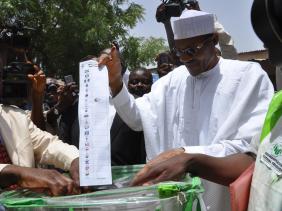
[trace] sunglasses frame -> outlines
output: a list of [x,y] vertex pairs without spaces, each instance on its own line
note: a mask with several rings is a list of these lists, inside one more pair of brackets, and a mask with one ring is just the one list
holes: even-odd
[[180,57],[186,55],[190,56],[194,56],[196,54],[211,41],[212,41],[212,38],[208,37],[210,38],[208,38],[203,42],[195,47],[190,48],[192,47],[190,47],[185,49],[180,49],[182,50],[174,48],[174,50],[176,54],[177,57]]

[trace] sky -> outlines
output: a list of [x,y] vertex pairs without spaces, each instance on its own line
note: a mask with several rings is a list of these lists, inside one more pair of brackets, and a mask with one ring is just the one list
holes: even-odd
[[[238,52],[245,52],[263,49],[263,44],[256,35],[252,28],[250,15],[251,13],[252,0],[198,0],[201,8],[201,10],[212,13],[216,15],[218,20],[224,27],[227,32],[231,35],[233,39]],[[166,35],[163,23],[158,23],[155,19],[155,14],[157,6],[162,2],[159,0],[133,0],[134,2],[139,4],[143,6],[145,9],[144,21],[138,23],[136,27],[130,30],[129,34],[136,36],[152,37],[162,37],[166,39]]]

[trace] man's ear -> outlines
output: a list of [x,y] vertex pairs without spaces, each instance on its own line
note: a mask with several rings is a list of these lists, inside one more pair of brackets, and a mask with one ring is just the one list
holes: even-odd
[[215,46],[217,45],[219,40],[218,34],[216,31],[213,35],[213,38],[212,39]]

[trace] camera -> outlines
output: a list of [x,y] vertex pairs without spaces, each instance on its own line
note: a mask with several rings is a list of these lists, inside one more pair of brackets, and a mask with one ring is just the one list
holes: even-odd
[[70,84],[74,82],[73,77],[72,75],[68,75],[64,76],[64,78],[66,85]]
[[159,6],[156,14],[156,18],[158,22],[163,22],[170,19],[172,17],[179,17],[182,13],[183,10],[188,6],[188,7],[192,7],[198,3],[197,0],[163,0],[163,3]]
[[3,88],[2,93],[2,98],[3,102],[9,104],[10,100],[19,99],[26,99],[28,96],[28,84],[27,75],[30,74],[34,74],[34,68],[32,64],[25,63],[21,62],[12,62],[3,68],[2,79]]
[[282,4],[281,0],[264,1],[258,0],[254,0],[252,7],[251,15],[251,19],[254,30],[257,35],[262,41],[269,52],[269,57],[271,61],[274,65],[278,65],[282,67],[282,56],[281,58],[282,48]]
[[14,23],[5,23],[0,26],[0,43],[2,52],[6,52],[1,55],[4,65],[1,71],[2,88],[2,94],[1,99],[2,103],[8,104],[12,104],[23,101],[28,99],[29,94],[29,82],[27,76],[29,74],[34,74],[35,70],[32,64],[26,63],[26,49],[28,49],[30,42],[30,38],[27,34],[26,29],[22,23],[17,21],[12,22]]
[[[75,82],[72,75],[68,75],[64,76],[65,83],[66,85],[70,85],[75,84]],[[78,96],[79,95],[79,91],[80,90],[77,89],[73,90],[72,95],[74,97]]]

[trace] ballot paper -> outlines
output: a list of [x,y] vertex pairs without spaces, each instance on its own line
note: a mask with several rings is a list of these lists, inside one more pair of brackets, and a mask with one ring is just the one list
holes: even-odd
[[80,186],[88,186],[107,185],[112,184],[111,164],[110,147],[110,130],[108,122],[109,104],[108,72],[106,67],[98,67],[97,61],[91,60],[80,63],[80,82],[79,105],[79,116],[80,138],[79,148],[80,154]]

